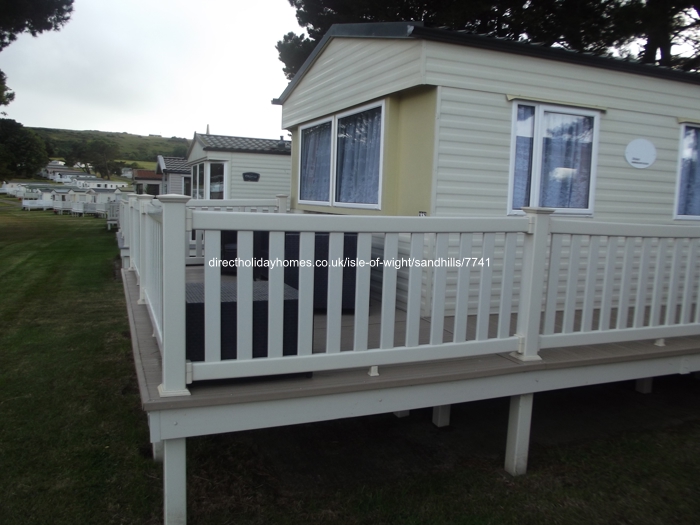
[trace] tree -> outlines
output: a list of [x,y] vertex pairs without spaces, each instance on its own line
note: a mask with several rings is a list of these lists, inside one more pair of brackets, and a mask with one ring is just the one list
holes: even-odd
[[110,179],[112,173],[117,173],[120,167],[116,164],[116,160],[119,155],[119,147],[117,143],[101,139],[90,140],[86,147],[87,153],[87,157],[97,173],[103,178]]
[[[58,30],[69,20],[73,7],[73,0],[1,0],[0,5],[0,51],[16,40],[18,34],[27,33],[36,36],[45,31]],[[7,77],[0,70],[0,105],[8,105],[14,98],[14,93],[10,91],[5,82]]]
[[7,105],[14,100],[15,95],[6,84],[6,75],[0,70],[0,106]]
[[[286,76],[291,79],[328,29],[335,23],[406,21],[420,21],[429,26],[465,31],[490,36],[603,55],[615,52],[627,56],[634,55],[629,45],[642,42],[642,50],[636,58],[646,63],[677,67],[688,70],[700,68],[700,0],[472,0],[468,2],[461,0],[287,0],[297,11],[297,19],[301,27],[305,28],[310,38],[289,32],[276,46]],[[690,44],[694,51],[690,56],[673,55],[673,45]]]
[[32,132],[24,128],[22,124],[10,119],[0,119],[0,178],[25,178],[32,177],[37,174],[39,170],[47,164],[48,160],[43,140]]
[[87,143],[84,141],[74,141],[69,143],[66,150],[64,150],[63,156],[67,166],[74,167],[78,164],[87,174],[91,174],[90,167],[90,157],[88,153]]

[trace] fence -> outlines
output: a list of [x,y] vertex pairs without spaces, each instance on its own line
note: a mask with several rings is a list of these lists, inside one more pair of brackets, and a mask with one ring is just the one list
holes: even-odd
[[[131,264],[141,279],[141,299],[148,307],[163,357],[162,395],[187,395],[186,385],[193,381],[366,367],[373,373],[383,365],[509,352],[523,360],[538,360],[539,349],[700,334],[698,300],[700,281],[699,233],[696,228],[681,226],[656,227],[597,223],[551,218],[551,210],[528,209],[526,218],[480,218],[359,217],[251,212],[275,211],[273,204],[246,206],[163,195],[159,201],[133,206],[138,199],[131,198],[130,232]],[[203,353],[200,359],[187,361],[188,330],[186,265],[194,261],[204,265],[201,289],[203,313]],[[255,236],[261,232],[268,236],[265,257],[280,264],[268,266],[264,280],[258,282],[252,265],[238,265],[235,286],[222,284],[220,265],[209,263],[222,258],[222,232],[236,232],[236,256],[240,262],[257,258]],[[350,348],[341,347],[344,300],[344,268],[332,262],[345,260],[349,237],[353,244],[353,307]],[[323,344],[314,346],[314,287],[322,287],[325,307]],[[327,236],[327,275],[321,284],[317,274],[319,236]],[[370,282],[381,287],[378,324],[370,324]],[[395,336],[398,290],[405,299],[405,332]],[[299,267],[292,291],[285,265],[292,264],[288,252],[293,243]],[[408,263],[399,271],[399,241],[408,243]],[[446,315],[444,298],[450,287],[455,300],[454,315]],[[373,264],[372,244],[382,246],[383,264]],[[456,282],[448,279],[447,263],[456,268]],[[429,316],[420,310],[429,292]],[[421,335],[421,321],[427,326],[427,337]],[[469,285],[477,273],[479,286]],[[517,304],[513,300],[513,290],[518,287]],[[498,295],[497,308],[493,308],[493,294]]]

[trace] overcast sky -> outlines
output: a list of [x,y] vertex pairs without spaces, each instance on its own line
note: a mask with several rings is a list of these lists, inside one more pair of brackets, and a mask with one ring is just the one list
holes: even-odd
[[295,17],[295,11],[286,0],[92,0],[75,0],[72,18],[60,31],[44,33],[35,38],[25,34],[0,53],[0,68],[7,76],[7,84],[16,94],[15,101],[3,108],[8,117],[27,126],[152,134],[190,138],[195,131],[205,132],[208,123],[212,134],[273,138],[288,134],[281,129],[281,107],[272,105],[271,100],[279,96],[287,84],[274,44],[290,31],[301,32]]

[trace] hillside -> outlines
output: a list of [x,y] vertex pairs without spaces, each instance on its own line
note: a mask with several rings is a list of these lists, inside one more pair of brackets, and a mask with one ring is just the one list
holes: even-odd
[[28,128],[44,139],[49,147],[49,157],[63,157],[72,143],[100,139],[116,142],[120,150],[120,160],[154,162],[158,154],[166,156],[185,156],[189,143],[188,139],[175,137],[145,136],[131,134],[124,132],[106,132],[89,130],[83,131],[43,128]]

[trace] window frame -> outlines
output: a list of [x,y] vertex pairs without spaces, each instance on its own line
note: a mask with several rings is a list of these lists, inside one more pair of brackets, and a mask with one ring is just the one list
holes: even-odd
[[[681,179],[683,155],[683,142],[686,131],[688,128],[697,129],[700,134],[700,124],[688,123],[681,124],[679,139],[678,158],[676,176],[676,185],[673,215],[674,220],[689,221],[700,221],[700,215],[683,215],[679,214],[679,208],[681,201]],[[698,154],[700,157],[700,143],[698,146]]]
[[[191,177],[191,198],[198,200],[224,200],[229,198],[229,183],[230,177],[228,160],[212,159],[203,159],[190,165],[190,173],[182,177]],[[223,164],[223,197],[220,199],[211,199],[211,183],[210,179],[211,175],[211,164]],[[202,178],[200,186],[200,167],[201,165],[201,176]],[[201,189],[202,197],[197,196]],[[183,181],[183,192],[184,190],[184,179]]]
[[[299,144],[297,188],[298,204],[306,205],[359,209],[381,210],[382,202],[384,150],[386,123],[386,104],[384,99],[379,101],[356,107],[319,119],[309,122],[299,127]],[[380,131],[378,187],[377,192],[377,203],[357,203],[345,202],[336,200],[336,193],[338,172],[337,165],[338,121],[349,116],[356,115],[377,108],[381,108]],[[326,123],[331,122],[331,143],[329,179],[329,201],[314,201],[301,199],[302,165],[303,131]]]
[[523,106],[534,107],[533,143],[532,150],[532,162],[530,176],[530,192],[529,207],[540,207],[542,180],[542,141],[544,129],[544,113],[548,112],[593,118],[593,133],[591,151],[591,161],[588,191],[588,208],[554,208],[556,215],[581,216],[594,216],[595,192],[597,177],[598,151],[600,136],[600,125],[601,111],[593,109],[563,105],[553,103],[533,102],[526,99],[514,100],[512,111],[510,155],[509,162],[509,179],[507,203],[507,216],[522,216],[526,214],[520,209],[513,209],[513,201],[515,190],[515,171],[518,118],[518,107]]

